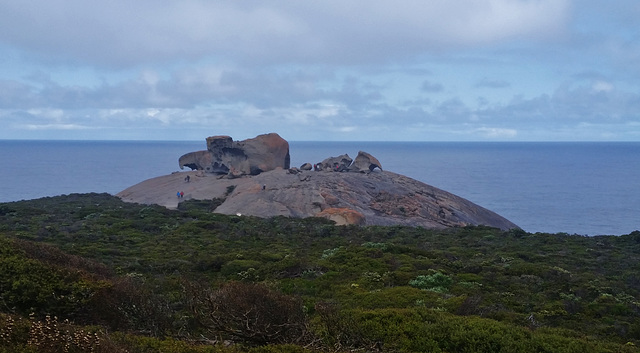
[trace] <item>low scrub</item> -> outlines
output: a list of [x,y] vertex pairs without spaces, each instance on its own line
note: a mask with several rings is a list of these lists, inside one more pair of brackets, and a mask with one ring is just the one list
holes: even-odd
[[260,218],[218,215],[210,212],[215,202],[185,203],[179,211],[155,206],[127,204],[107,194],[76,194],[65,196],[0,204],[0,352],[277,352],[360,351],[447,352],[637,352],[640,341],[640,231],[628,235],[588,237],[565,234],[534,234],[483,227],[468,227],[440,230],[396,226],[386,227],[336,226],[326,219]]

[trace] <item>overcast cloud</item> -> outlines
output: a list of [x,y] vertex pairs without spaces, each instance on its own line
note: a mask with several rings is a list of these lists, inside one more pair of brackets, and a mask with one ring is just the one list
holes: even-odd
[[635,0],[600,1],[596,0],[474,0],[316,1],[312,2],[183,0],[179,1],[110,1],[66,0],[0,1],[0,139],[157,139],[198,140],[210,135],[227,134],[239,139],[276,131],[289,140],[475,140],[536,141],[553,140],[640,140],[640,4]]

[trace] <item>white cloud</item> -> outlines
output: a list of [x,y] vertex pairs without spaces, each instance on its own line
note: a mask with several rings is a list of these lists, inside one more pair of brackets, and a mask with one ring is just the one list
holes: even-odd
[[91,129],[91,127],[73,124],[46,124],[42,125],[30,124],[26,124],[22,126],[27,130],[82,130]]
[[510,87],[510,83],[508,81],[499,79],[490,79],[485,77],[479,81],[475,84],[475,87],[480,88],[494,88],[496,89],[501,88],[505,88]]
[[148,0],[95,2],[78,0],[47,0],[4,4],[0,17],[0,41],[35,55],[44,61],[74,62],[105,67],[126,67],[177,60],[196,60],[209,57],[250,62],[384,62],[390,59],[461,46],[473,46],[514,38],[548,37],[563,31],[569,12],[569,0],[442,0],[348,1],[328,0],[320,2],[245,1],[239,2],[188,0],[177,2],[160,2]]
[[342,133],[348,133],[356,131],[359,128],[356,126],[346,126],[342,127],[334,128],[335,131]]
[[514,138],[518,135],[518,131],[514,129],[503,128],[487,127],[482,127],[477,129],[476,128],[476,132],[485,137],[493,139],[506,138],[510,139]]
[[41,117],[47,119],[55,120],[58,121],[64,117],[64,111],[60,109],[28,109],[26,112],[31,115],[33,115]]
[[294,135],[296,139],[493,139],[565,138],[583,134],[588,139],[640,136],[637,126],[640,96],[637,90],[639,49],[635,22],[638,6],[633,0],[622,0],[614,5],[589,0],[577,6],[570,0],[488,0],[304,1],[300,2],[195,0],[177,2],[133,1],[36,0],[4,3],[0,12],[0,124],[5,128],[0,138],[12,138],[21,128],[44,132],[25,136],[45,136],[46,129],[57,129],[54,138],[72,138],[75,127],[90,127],[97,137],[122,135],[128,138],[172,138],[201,137],[202,131],[221,130],[228,135],[247,137],[270,130]]
[[597,81],[593,83],[592,87],[593,91],[598,92],[608,92],[613,90],[614,88],[613,84],[603,81]]
[[438,83],[434,83],[427,80],[423,81],[423,82],[421,86],[421,90],[425,92],[432,93],[436,93],[441,92],[444,90],[444,86],[442,84]]
[[160,110],[156,109],[148,109],[147,112],[147,116],[152,117],[156,116],[159,112],[160,114]]

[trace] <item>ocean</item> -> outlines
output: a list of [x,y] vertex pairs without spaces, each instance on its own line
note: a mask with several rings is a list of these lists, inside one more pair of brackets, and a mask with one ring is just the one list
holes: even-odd
[[[564,143],[486,142],[294,142],[290,143],[291,166],[299,166],[305,162],[316,163],[328,157],[347,153],[354,159],[359,150],[369,152],[379,160],[385,170],[405,175],[458,195],[502,215],[529,232],[564,233],[586,235],[622,235],[640,229],[640,142],[568,142]],[[104,192],[113,194],[146,179],[178,171],[178,159],[182,154],[207,148],[203,141],[39,141],[0,140],[0,187],[0,203],[73,193]]]

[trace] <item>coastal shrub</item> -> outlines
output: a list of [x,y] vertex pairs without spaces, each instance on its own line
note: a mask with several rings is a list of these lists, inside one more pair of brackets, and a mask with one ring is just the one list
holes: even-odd
[[240,273],[248,270],[253,267],[253,271],[262,266],[262,262],[254,260],[237,259],[228,262],[221,267],[221,274],[229,278],[237,279]]
[[73,353],[95,352],[99,353],[113,351],[102,349],[104,335],[95,328],[84,328],[73,325],[67,320],[60,320],[56,317],[48,315],[41,320],[37,319],[34,315],[30,315],[28,320],[0,314],[0,352],[23,353],[41,352],[46,353],[56,353],[60,352]]
[[537,332],[487,319],[475,317],[460,317],[447,313],[426,309],[385,309],[372,311],[353,311],[352,314],[355,322],[359,323],[362,336],[369,342],[376,342],[377,346],[390,351],[435,352],[484,352],[488,353],[505,352],[606,352],[612,351],[629,352],[637,352],[637,348],[632,345],[624,346],[586,339],[581,336],[567,337],[554,331]]
[[436,292],[446,292],[453,281],[450,277],[438,271],[430,275],[420,275],[415,278],[409,282],[409,285],[421,289],[428,290]]
[[324,250],[321,256],[322,259],[327,259],[333,256],[339,252],[337,251],[343,250],[343,247],[336,247],[338,248],[328,249]]
[[[312,344],[306,348],[333,351],[332,341],[347,350],[464,351],[497,349],[504,351],[571,351],[570,346],[585,351],[637,351],[640,335],[640,277],[637,272],[640,248],[636,233],[618,237],[586,237],[563,234],[513,234],[489,227],[467,227],[439,230],[404,227],[333,226],[326,219],[260,218],[218,215],[199,210],[184,211],[124,203],[113,196],[97,194],[63,196],[0,205],[0,312],[12,313],[22,343],[29,332],[27,315],[33,311],[37,320],[44,322],[47,314],[69,319],[77,323],[97,325],[105,332],[119,331],[134,338],[129,343],[119,342],[122,351],[145,352],[252,350],[242,344],[259,344],[199,325],[179,284],[188,281],[215,284],[215,290],[204,286],[206,292],[221,289],[226,281],[263,282],[270,291],[300,299],[302,310],[309,318],[312,335],[323,347]],[[331,340],[316,303],[331,303],[344,323]],[[519,335],[529,332],[522,345],[511,345],[510,340],[499,336]],[[264,350],[301,349],[299,345],[279,346],[265,345]],[[227,338],[236,344],[226,348],[213,344]],[[25,349],[13,347],[6,352],[20,352]],[[475,344],[485,336],[488,345]],[[139,336],[175,337],[173,340]],[[388,319],[375,319],[386,312]]]
[[318,315],[318,321],[316,324],[319,330],[318,334],[322,341],[324,347],[328,347],[333,351],[339,352],[342,351],[357,351],[361,350],[368,351],[373,351],[377,350],[378,343],[368,338],[359,322],[351,311],[346,311],[340,308],[337,304],[329,302],[320,302],[315,305],[315,311]]
[[437,293],[422,290],[407,286],[401,286],[397,287],[390,287],[372,291],[364,291],[353,293],[347,298],[342,301],[351,307],[355,307],[363,309],[400,308],[409,308],[418,306],[429,307],[436,307],[442,304],[440,297]]
[[87,306],[87,314],[91,322],[98,323],[113,330],[130,330],[147,333],[154,336],[164,336],[171,332],[176,320],[171,311],[169,302],[164,298],[154,292],[140,275],[132,275],[117,278],[106,284],[94,294]]
[[0,256],[0,297],[3,307],[24,315],[35,312],[43,315],[47,313],[70,317],[79,311],[90,299],[96,288],[96,283],[82,279],[79,272],[73,272],[62,269],[55,269],[39,261],[26,258],[20,255]]
[[178,203],[178,210],[187,212],[191,216],[199,216],[202,214],[199,212],[212,212],[225,201],[223,198],[212,198],[214,199],[203,200],[189,199]]
[[386,243],[368,242],[364,243],[361,245],[366,248],[379,249],[383,251],[387,250],[387,246],[388,247]]
[[186,294],[192,314],[197,321],[208,333],[214,337],[221,335],[231,339],[259,345],[274,344],[301,344],[307,342],[310,338],[307,316],[304,312],[301,299],[275,291],[262,284],[237,282],[227,282],[217,289],[210,289],[194,286],[186,286]]
[[16,240],[11,243],[16,249],[24,252],[25,257],[33,259],[58,268],[64,268],[68,270],[81,271],[84,275],[96,278],[108,278],[113,276],[113,270],[101,263],[79,256],[69,254],[50,244],[42,243],[35,243],[30,241]]

